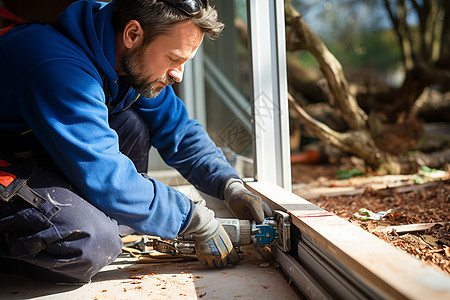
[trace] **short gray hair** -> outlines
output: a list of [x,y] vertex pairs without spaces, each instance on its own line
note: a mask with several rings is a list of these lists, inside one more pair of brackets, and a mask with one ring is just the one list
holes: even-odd
[[143,44],[145,45],[151,42],[157,37],[165,34],[170,30],[172,26],[180,22],[191,20],[205,35],[211,39],[217,38],[224,28],[224,24],[218,21],[218,13],[214,8],[209,5],[193,16],[187,16],[181,11],[158,0],[116,0],[116,6],[113,15],[113,23],[116,32],[122,32],[126,24],[131,20],[135,20],[139,22],[144,31],[144,37]]

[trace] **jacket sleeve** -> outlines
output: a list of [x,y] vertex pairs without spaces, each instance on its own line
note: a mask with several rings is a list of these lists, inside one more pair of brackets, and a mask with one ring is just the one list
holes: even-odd
[[189,119],[187,111],[183,102],[175,94],[171,86],[167,86],[158,97],[150,99],[140,97],[134,105],[140,112],[148,122],[151,136],[151,144],[157,149],[166,163],[175,168],[191,183],[202,192],[223,200],[223,191],[226,181],[231,178],[240,178],[236,172],[227,161],[221,149],[216,146],[202,126],[195,120]]
[[158,181],[146,179],[137,172],[131,160],[119,151],[117,133],[108,126],[108,110],[104,103],[104,95],[98,74],[87,65],[82,65],[78,62],[60,61],[47,63],[31,71],[19,82],[14,90],[14,97],[22,116],[48,151],[54,160],[74,186],[87,200],[121,224],[127,225],[142,233],[154,235],[164,238],[174,238],[182,228],[192,209],[193,203],[181,193]]

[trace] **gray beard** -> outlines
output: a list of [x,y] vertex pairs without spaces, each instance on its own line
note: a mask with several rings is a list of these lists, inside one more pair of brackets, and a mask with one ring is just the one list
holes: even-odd
[[165,87],[155,87],[157,82],[161,82],[167,85],[173,85],[176,81],[171,77],[166,78],[162,77],[156,79],[149,83],[149,76],[145,76],[140,74],[140,69],[138,66],[139,62],[142,61],[142,54],[140,50],[135,50],[129,55],[123,55],[121,62],[121,66],[124,71],[127,75],[129,81],[132,88],[144,97],[151,99],[159,95],[164,88]]

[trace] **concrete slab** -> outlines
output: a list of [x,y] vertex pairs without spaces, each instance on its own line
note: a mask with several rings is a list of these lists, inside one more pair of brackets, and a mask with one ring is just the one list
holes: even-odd
[[266,250],[252,246],[243,247],[243,259],[238,266],[219,269],[214,269],[202,266],[197,261],[173,263],[163,263],[141,264],[134,258],[121,257],[112,264],[106,267],[93,278],[92,282],[83,286],[64,286],[36,281],[16,276],[0,275],[0,299],[14,300],[19,299],[130,299],[227,299],[235,298],[244,299],[298,299],[296,292],[289,284],[288,280],[267,254]]

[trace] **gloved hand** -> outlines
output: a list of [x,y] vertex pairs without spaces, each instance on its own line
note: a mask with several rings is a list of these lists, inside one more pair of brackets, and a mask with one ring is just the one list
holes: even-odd
[[240,259],[234,248],[230,239],[227,233],[220,222],[214,217],[214,212],[205,206],[206,202],[202,200],[195,205],[190,222],[182,234],[193,234],[195,242],[195,246],[197,257],[200,263],[207,266],[220,267],[226,266],[227,264],[236,265]]
[[258,223],[263,223],[265,216],[271,216],[272,213],[268,205],[258,196],[254,195],[244,187],[242,180],[232,178],[226,183],[224,191],[224,196],[226,204],[235,217],[241,219],[245,219],[250,220],[254,219]]

